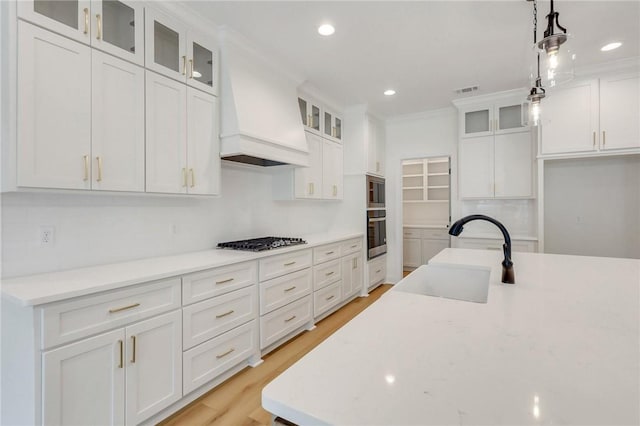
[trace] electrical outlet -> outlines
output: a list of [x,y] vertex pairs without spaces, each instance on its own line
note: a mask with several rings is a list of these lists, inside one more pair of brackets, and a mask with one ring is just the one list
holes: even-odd
[[39,242],[41,246],[53,246],[54,242],[54,227],[52,226],[40,226],[39,238]]

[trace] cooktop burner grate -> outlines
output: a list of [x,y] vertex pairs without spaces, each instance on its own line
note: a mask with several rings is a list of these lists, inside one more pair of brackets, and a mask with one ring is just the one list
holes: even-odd
[[237,250],[254,251],[262,251],[308,243],[300,238],[278,237],[263,237],[259,238],[219,243],[217,247]]

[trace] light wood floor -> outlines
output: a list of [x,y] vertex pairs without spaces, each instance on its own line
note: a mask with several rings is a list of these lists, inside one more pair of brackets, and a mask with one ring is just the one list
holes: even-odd
[[187,425],[191,426],[206,425],[218,425],[247,426],[270,425],[271,415],[261,407],[261,391],[266,385],[290,366],[375,301],[391,287],[391,285],[382,285],[370,293],[369,297],[356,299],[338,311],[318,323],[313,331],[305,332],[263,358],[264,362],[256,368],[247,368],[161,423],[161,425]]

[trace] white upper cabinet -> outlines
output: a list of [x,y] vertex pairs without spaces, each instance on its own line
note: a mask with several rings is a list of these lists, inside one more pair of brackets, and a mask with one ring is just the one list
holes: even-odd
[[94,50],[92,57],[92,129],[91,146],[92,180],[91,187],[95,190],[127,191],[144,192],[144,164],[145,160],[144,93],[144,68]]
[[640,75],[636,73],[600,79],[600,125],[601,149],[608,150],[631,148],[640,148]]
[[144,21],[143,17],[144,9],[142,3],[138,1],[112,0],[91,0],[91,46],[140,65],[144,65]]
[[463,108],[460,112],[460,127],[459,129],[461,137],[475,137],[518,132],[524,132],[529,131],[528,118],[528,103],[513,99],[507,99]]
[[298,103],[302,122],[306,131],[322,136],[325,139],[340,143],[342,142],[343,128],[343,119],[338,113],[316,101],[311,97],[305,94],[299,94],[298,99]]
[[157,72],[173,79],[184,82],[187,78],[186,27],[179,21],[153,8],[145,8],[145,64],[146,68]]
[[598,80],[584,80],[556,88],[554,92],[545,97],[541,103],[541,113],[540,128],[542,145],[541,150],[543,154],[551,154],[577,152],[587,152],[597,149],[598,139]]
[[510,198],[533,197],[533,172],[534,156],[532,140],[530,133],[518,133],[511,135],[496,135],[494,142],[494,194],[495,198]]
[[298,95],[298,102],[302,122],[306,130],[312,133],[319,134],[321,133],[321,108],[320,104],[309,97],[305,95]]
[[315,134],[307,133],[306,137],[309,153],[309,167],[297,167],[294,172],[295,198],[301,198],[320,199],[323,195],[323,142],[322,138]]
[[562,156],[563,154],[600,155],[598,153],[640,149],[640,128],[637,121],[640,116],[640,76],[637,72],[603,77],[599,79],[581,80],[557,89],[542,101],[541,128],[541,145],[540,150],[542,155]]
[[366,129],[367,165],[367,173],[382,176],[385,174],[385,143],[384,130],[382,124],[376,119],[367,114],[366,121]]
[[341,142],[342,138],[342,118],[340,117],[334,112],[326,108],[325,108],[323,112],[323,137],[332,140],[336,142]]
[[18,67],[19,71],[18,86],[18,119],[17,185],[23,187],[60,188],[67,189],[90,189],[91,179],[91,49],[87,46],[25,22],[19,21],[18,26]]
[[168,77],[188,84],[203,91],[216,95],[218,91],[218,61],[215,40],[200,35],[187,29],[183,23],[157,10],[150,8],[145,8],[145,41],[146,57],[145,64],[146,68],[155,71]]
[[323,151],[322,155],[323,159],[322,163],[323,189],[323,198],[328,199],[343,199],[343,148],[338,144],[328,141],[323,144]]
[[494,136],[485,136],[480,137],[463,139],[460,142],[459,177],[460,185],[459,183],[460,198],[494,198]]
[[220,194],[220,168],[218,128],[218,101],[216,97],[188,87],[187,92],[187,142],[188,190],[189,194],[209,195]]
[[89,0],[73,0],[69,1],[51,0],[24,0],[22,1],[17,1],[17,12],[19,17],[72,39],[86,44],[90,44],[91,22],[91,5]]

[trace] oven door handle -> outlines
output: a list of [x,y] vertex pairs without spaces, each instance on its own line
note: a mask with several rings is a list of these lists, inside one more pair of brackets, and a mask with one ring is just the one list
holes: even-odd
[[369,222],[379,222],[384,221],[387,219],[385,218],[368,218]]

